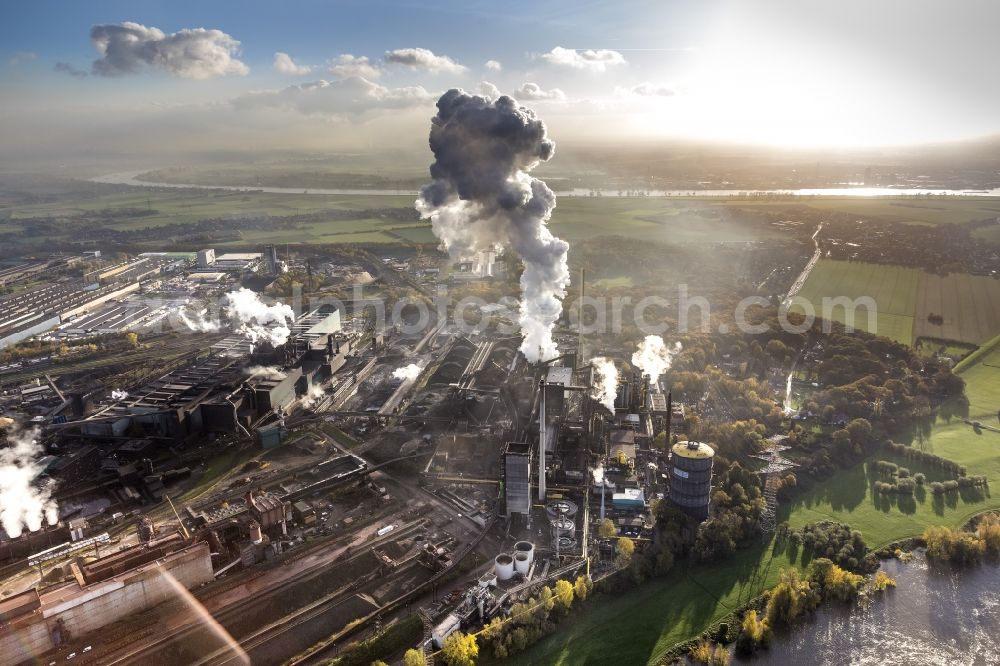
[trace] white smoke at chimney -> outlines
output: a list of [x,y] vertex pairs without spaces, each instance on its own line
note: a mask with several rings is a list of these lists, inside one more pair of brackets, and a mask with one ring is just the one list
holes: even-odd
[[649,377],[654,390],[658,390],[658,378],[671,367],[673,359],[682,349],[681,343],[677,342],[671,347],[667,346],[662,337],[654,335],[648,335],[638,346],[638,350],[631,356],[632,364],[640,369],[642,374]]
[[596,357],[590,360],[595,372],[594,383],[591,390],[591,397],[597,401],[613,414],[615,410],[614,402],[617,396],[619,373],[613,361],[605,357]]

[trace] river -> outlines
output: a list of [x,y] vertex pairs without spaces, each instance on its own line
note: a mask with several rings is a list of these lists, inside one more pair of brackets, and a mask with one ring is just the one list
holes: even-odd
[[[645,193],[649,197],[720,197],[776,195],[795,196],[908,197],[933,195],[938,196],[1000,197],[1000,188],[988,190],[972,190],[866,187],[841,187],[837,188],[813,188],[778,190],[651,190]],[[143,187],[218,190],[288,194],[393,196],[416,196],[418,192],[406,190],[300,188],[281,187],[183,184],[146,181],[136,178],[149,170],[141,170],[108,174],[88,179],[92,182]],[[594,190],[577,188],[572,190],[555,192],[560,196],[590,196]],[[618,197],[619,190],[600,190],[602,196]]]
[[861,666],[901,665],[942,666],[983,666],[1000,664],[1000,566],[989,564],[952,572],[929,567],[923,555],[917,554],[908,564],[889,559],[881,568],[897,579],[897,586],[866,606],[825,605],[811,621],[775,636],[769,649],[750,660],[734,659],[734,663],[762,665],[810,664],[816,666],[851,664]]

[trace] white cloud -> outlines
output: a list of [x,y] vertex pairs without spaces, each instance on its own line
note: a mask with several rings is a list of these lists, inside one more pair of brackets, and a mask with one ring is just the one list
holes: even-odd
[[502,71],[502,66],[500,62],[496,60],[490,60],[486,61],[484,65],[486,69],[493,71]]
[[443,72],[450,73],[461,73],[467,69],[447,56],[434,54],[431,50],[420,48],[404,48],[385,52],[385,62],[406,66],[415,70],[423,70],[435,73]]
[[561,47],[555,47],[551,51],[540,56],[544,60],[552,64],[599,72],[605,71],[608,67],[626,64],[624,57],[617,51],[604,49],[596,50],[582,50],[568,49]]
[[124,22],[120,24],[95,25],[91,30],[91,41],[101,57],[93,63],[93,74],[111,77],[137,73],[145,67],[162,70],[180,78],[205,79],[230,75],[246,75],[250,69],[236,57],[239,53],[239,42],[221,30],[199,28],[182,30],[168,34],[154,27],[149,27],[133,22]]
[[342,54],[335,59],[330,61],[328,71],[339,78],[360,77],[368,79],[378,78],[382,73],[378,66],[371,63],[368,57],[364,56],[356,56],[349,54]]
[[544,90],[537,83],[527,82],[522,85],[515,93],[516,97],[521,100],[538,101],[564,101],[566,97],[565,93],[556,87],[549,90]]
[[670,87],[649,83],[651,82],[644,82],[629,88],[616,88],[616,94],[623,95],[630,95],[646,97],[670,97],[675,95],[675,91]]
[[499,98],[502,94],[498,88],[492,83],[488,81],[482,81],[479,85],[479,94],[494,99]]
[[328,81],[324,80],[289,86],[281,90],[253,92],[234,98],[231,103],[236,109],[275,108],[292,110],[308,115],[355,116],[381,110],[402,109],[432,104],[436,97],[420,86],[389,88],[360,77],[352,77],[342,80]]
[[287,75],[298,76],[306,75],[312,71],[312,67],[307,65],[298,64],[286,53],[277,51],[274,55],[273,69],[277,72]]

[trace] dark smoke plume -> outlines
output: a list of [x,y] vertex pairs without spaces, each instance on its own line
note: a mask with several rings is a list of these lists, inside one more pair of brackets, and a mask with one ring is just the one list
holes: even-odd
[[530,362],[552,359],[558,354],[551,331],[560,314],[569,278],[567,262],[568,243],[554,236],[546,225],[557,199],[544,182],[528,174],[536,165],[553,157],[555,143],[546,137],[545,125],[534,113],[506,95],[494,100],[453,89],[442,95],[437,104],[438,113],[432,120],[429,143],[436,160],[430,169],[433,181],[422,189],[416,205],[422,216],[431,219],[433,231],[454,260],[472,259],[479,251],[511,248],[522,260],[520,325],[523,337],[521,351]]

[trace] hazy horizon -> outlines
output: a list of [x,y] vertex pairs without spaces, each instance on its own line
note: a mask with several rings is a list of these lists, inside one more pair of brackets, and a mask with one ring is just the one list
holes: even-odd
[[427,126],[439,94],[452,87],[492,96],[507,94],[538,111],[556,142],[566,146],[683,143],[788,149],[853,150],[872,147],[926,146],[997,138],[1000,128],[995,112],[1000,96],[991,68],[1000,58],[1000,44],[989,34],[1000,15],[1000,5],[974,0],[939,12],[937,3],[893,0],[872,5],[855,0],[833,6],[816,2],[635,2],[617,5],[553,1],[509,4],[502,10],[487,2],[299,3],[292,10],[263,3],[75,3],[7,8],[0,30],[3,40],[0,151],[9,158],[26,155],[42,158],[143,155],[181,156],[213,151],[418,152],[426,149]]

